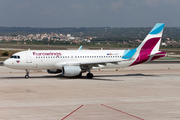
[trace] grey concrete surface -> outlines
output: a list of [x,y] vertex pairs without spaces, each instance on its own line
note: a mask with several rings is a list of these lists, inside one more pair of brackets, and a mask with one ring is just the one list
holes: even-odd
[[180,120],[180,64],[142,64],[126,68],[115,71],[115,69],[110,70],[92,71],[95,77],[92,79],[86,79],[85,74],[83,74],[82,78],[65,78],[60,75],[51,75],[43,71],[31,71],[29,79],[24,79],[25,71],[10,69],[0,65],[0,120],[61,120],[59,119],[68,120],[144,120]]

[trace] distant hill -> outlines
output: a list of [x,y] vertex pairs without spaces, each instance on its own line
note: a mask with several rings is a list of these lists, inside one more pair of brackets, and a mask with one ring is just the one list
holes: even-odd
[[[71,34],[74,36],[94,36],[102,38],[109,37],[113,37],[130,38],[138,38],[143,39],[149,32],[152,28],[148,27],[142,28],[119,28],[101,27],[96,27],[88,28],[84,27],[80,28],[40,28],[22,27],[0,27],[0,36],[7,35],[15,35],[13,36],[19,35],[38,34],[47,33],[51,33],[51,32],[59,34]],[[163,39],[169,38],[171,39],[180,40],[180,28],[178,27],[165,27],[163,37]]]

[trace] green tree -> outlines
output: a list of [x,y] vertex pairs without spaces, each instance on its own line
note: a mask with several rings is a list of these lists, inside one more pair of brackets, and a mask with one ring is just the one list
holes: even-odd
[[6,51],[2,53],[2,56],[9,56],[9,53]]

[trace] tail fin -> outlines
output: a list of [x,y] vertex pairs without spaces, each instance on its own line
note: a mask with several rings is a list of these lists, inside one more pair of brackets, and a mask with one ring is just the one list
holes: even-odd
[[159,49],[160,45],[163,32],[164,27],[164,23],[157,23],[146,37],[140,45],[136,48],[136,52],[132,58],[136,60],[130,65],[134,65],[138,64],[152,60],[162,57],[164,57],[166,53],[164,52],[159,51]]
[[154,52],[155,52],[159,51],[159,47],[161,42],[161,38],[163,33],[164,25],[164,23],[157,23],[146,37],[143,42],[139,45],[138,49],[145,50],[149,49]]

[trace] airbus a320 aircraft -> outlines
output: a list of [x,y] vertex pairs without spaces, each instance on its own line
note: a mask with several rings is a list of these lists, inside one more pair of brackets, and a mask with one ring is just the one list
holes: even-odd
[[97,69],[104,68],[109,66],[114,67],[127,67],[147,62],[166,56],[166,52],[163,52],[159,51],[160,44],[163,31],[164,27],[164,23],[157,23],[154,27],[139,46],[137,48],[130,50],[30,50],[26,51],[18,52],[14,54],[8,59],[4,62],[5,66],[10,68],[17,69],[26,70],[26,73],[25,78],[29,78],[29,70],[47,70],[48,73],[62,73],[63,76],[69,76],[67,77],[76,76],[81,76],[83,72],[88,72],[86,76],[88,77],[86,78],[93,78],[93,74],[89,71],[92,69]]

